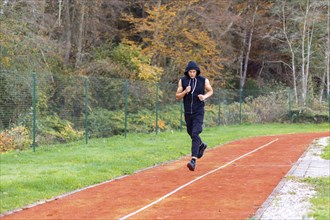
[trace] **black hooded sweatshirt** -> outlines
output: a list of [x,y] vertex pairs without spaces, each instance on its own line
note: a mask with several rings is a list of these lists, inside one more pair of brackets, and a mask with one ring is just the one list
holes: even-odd
[[[187,86],[191,85],[191,90],[188,94],[184,96],[183,100],[184,104],[184,108],[185,114],[191,114],[198,113],[204,111],[204,107],[205,105],[204,101],[200,101],[198,97],[199,93],[200,94],[204,95],[205,91],[205,82],[206,78],[199,76],[200,72],[200,69],[195,61],[190,61],[187,65],[184,74],[186,75],[180,79],[182,84],[183,90],[185,90]],[[196,77],[193,79],[190,78],[188,72],[192,69],[193,69],[197,71]]]

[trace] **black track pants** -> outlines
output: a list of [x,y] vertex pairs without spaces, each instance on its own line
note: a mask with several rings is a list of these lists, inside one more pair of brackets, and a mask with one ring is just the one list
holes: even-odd
[[191,152],[193,157],[197,157],[198,153],[199,153],[199,149],[202,143],[202,141],[199,135],[202,131],[203,122],[204,118],[204,111],[200,111],[202,112],[191,114],[185,114],[185,119],[186,123],[187,131],[191,138],[192,142],[191,148]]

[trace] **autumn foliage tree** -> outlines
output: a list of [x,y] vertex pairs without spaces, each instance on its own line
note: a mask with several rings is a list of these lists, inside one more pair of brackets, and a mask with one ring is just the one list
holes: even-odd
[[125,20],[133,24],[132,32],[126,37],[139,36],[142,42],[135,42],[142,45],[144,53],[151,55],[153,64],[158,66],[167,67],[171,72],[175,72],[172,77],[176,79],[178,74],[182,75],[182,70],[189,60],[194,60],[198,62],[206,76],[212,79],[221,74],[222,65],[221,63],[224,59],[221,55],[221,48],[219,48],[216,41],[211,36],[209,30],[203,26],[203,16],[200,14],[205,14],[205,8],[200,4],[198,0],[190,0],[186,1],[171,1],[166,4],[162,4],[160,0],[154,5],[145,4],[145,17],[134,17],[130,15],[125,16]]

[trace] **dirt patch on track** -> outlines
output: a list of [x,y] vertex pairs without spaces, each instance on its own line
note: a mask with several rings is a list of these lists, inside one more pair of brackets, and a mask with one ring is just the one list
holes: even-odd
[[194,172],[188,171],[186,164],[190,158],[186,157],[177,161],[142,171],[126,177],[92,187],[73,194],[2,217],[3,220],[16,219],[118,219],[122,218],[137,219],[245,219],[254,215],[257,210],[272,192],[277,185],[315,138],[329,136],[329,132],[318,133],[279,135],[244,139],[232,142],[206,151],[204,157],[197,161],[197,166]]

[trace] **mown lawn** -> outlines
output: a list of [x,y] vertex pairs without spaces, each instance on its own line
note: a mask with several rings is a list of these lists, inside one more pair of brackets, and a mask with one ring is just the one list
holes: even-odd
[[[59,195],[68,192],[128,174],[132,174],[136,171],[165,162],[177,159],[190,154],[190,140],[185,131],[173,131],[154,134],[128,134],[127,139],[123,136],[116,136],[111,138],[97,139],[90,139],[88,145],[81,141],[65,144],[37,147],[35,153],[31,150],[9,152],[0,155],[0,194],[1,202],[0,213],[4,213],[10,210],[16,209],[38,201],[48,199]],[[208,128],[204,129],[202,136],[203,140],[207,142],[210,148],[235,140],[247,137],[277,134],[329,131],[329,124],[325,124],[272,124],[242,125]]]

